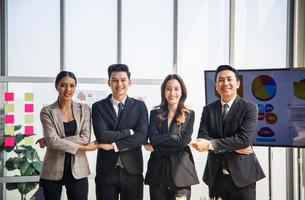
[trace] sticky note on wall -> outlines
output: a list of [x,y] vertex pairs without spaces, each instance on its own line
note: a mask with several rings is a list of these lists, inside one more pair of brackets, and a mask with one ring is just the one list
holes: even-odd
[[4,146],[6,147],[10,147],[14,146],[14,137],[5,137],[4,142]]
[[25,101],[33,101],[34,97],[34,94],[32,93],[24,93],[24,97]]
[[24,107],[24,111],[27,112],[33,112],[34,110],[34,105],[32,104],[25,104]]
[[13,113],[14,111],[14,104],[8,103],[6,103],[5,106],[5,113]]
[[24,140],[24,145],[31,146],[34,144],[34,140],[32,136],[30,137],[25,137]]
[[33,115],[24,115],[24,123],[29,124],[33,124],[34,120],[34,119]]
[[6,113],[5,118],[5,123],[8,124],[12,123],[13,125],[14,121],[14,115],[7,115]]
[[32,126],[24,126],[24,134],[27,135],[33,135],[34,133],[34,127]]
[[5,93],[4,97],[6,98],[4,98],[5,100],[6,101],[14,101],[14,93],[12,92],[5,92]]
[[7,135],[12,136],[14,133],[14,125],[5,125],[5,135]]

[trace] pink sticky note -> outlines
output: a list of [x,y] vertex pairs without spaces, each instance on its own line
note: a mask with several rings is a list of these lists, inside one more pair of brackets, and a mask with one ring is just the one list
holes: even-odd
[[14,145],[14,137],[5,137],[4,144],[4,146],[9,147],[15,146]]
[[32,126],[24,126],[24,134],[27,135],[33,135],[34,133],[34,127]]
[[5,115],[5,124],[14,123],[14,115]]
[[32,104],[25,104],[24,107],[25,112],[33,112],[34,110],[34,105]]
[[5,101],[14,101],[14,93],[12,92],[5,92]]

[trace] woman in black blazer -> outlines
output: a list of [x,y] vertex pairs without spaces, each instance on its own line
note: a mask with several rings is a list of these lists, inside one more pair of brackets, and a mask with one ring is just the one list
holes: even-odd
[[173,200],[177,197],[184,196],[189,200],[191,195],[191,186],[199,183],[198,177],[195,169],[193,157],[190,149],[188,145],[190,143],[193,130],[194,118],[194,111],[186,108],[184,104],[187,96],[186,88],[184,83],[180,76],[176,74],[171,74],[166,77],[161,86],[161,104],[153,109],[150,114],[150,122],[148,134],[150,142],[150,144],[145,145],[146,150],[151,151],[148,167],[145,179],[145,183],[149,185],[151,200]]

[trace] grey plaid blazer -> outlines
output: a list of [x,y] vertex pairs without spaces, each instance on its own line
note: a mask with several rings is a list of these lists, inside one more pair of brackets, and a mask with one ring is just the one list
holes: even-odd
[[77,152],[80,145],[84,145],[90,143],[91,127],[91,114],[89,106],[84,104],[73,102],[72,111],[73,109],[74,119],[76,120],[77,128],[75,136],[66,137],[64,132],[64,128],[63,121],[60,115],[60,111],[59,106],[57,101],[52,104],[43,108],[40,113],[40,119],[42,124],[44,137],[46,141],[47,147],[46,154],[45,154],[41,171],[40,177],[44,179],[51,180],[59,180],[62,178],[63,174],[65,158],[65,152],[72,153],[72,173],[74,178],[78,179],[83,178],[89,175],[90,173],[87,157],[85,152]]

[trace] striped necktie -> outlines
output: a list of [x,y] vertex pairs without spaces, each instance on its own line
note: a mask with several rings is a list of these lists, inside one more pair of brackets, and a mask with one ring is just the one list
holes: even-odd
[[223,107],[222,120],[224,124],[225,122],[226,121],[229,109],[228,110],[229,106],[228,104],[224,104]]

